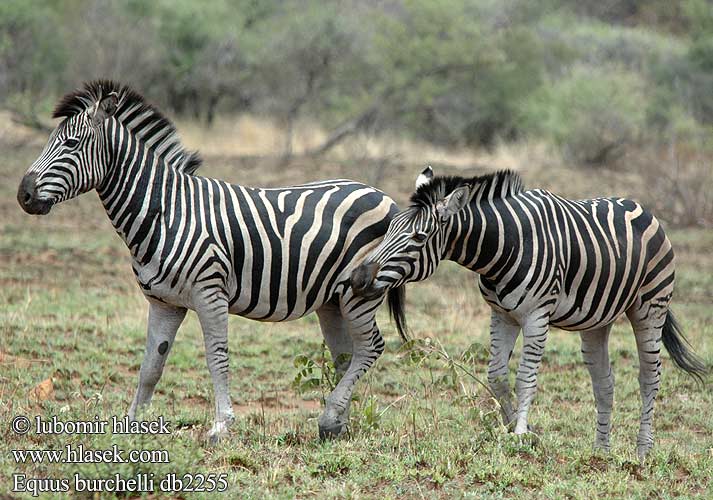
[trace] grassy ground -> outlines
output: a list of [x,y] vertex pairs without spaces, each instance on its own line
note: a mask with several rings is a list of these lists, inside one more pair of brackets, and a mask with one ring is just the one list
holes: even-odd
[[[485,380],[489,311],[475,289],[474,275],[445,263],[432,280],[408,288],[408,318],[419,347],[405,352],[383,310],[378,317],[387,343],[386,352],[357,388],[348,437],[329,443],[317,440],[317,420],[329,382],[321,376],[324,354],[316,316],[285,324],[265,324],[234,317],[230,321],[232,392],[238,417],[229,438],[211,449],[204,442],[212,417],[212,394],[200,330],[194,314],[184,323],[156,393],[152,413],[172,421],[172,435],[147,437],[14,434],[8,426],[14,415],[60,416],[61,421],[124,416],[133,394],[144,347],[147,305],[133,280],[128,253],[111,228],[94,193],[57,207],[44,219],[23,214],[14,199],[17,182],[41,148],[31,144],[20,147],[2,146],[0,201],[0,498],[11,490],[13,473],[38,478],[64,478],[77,472],[86,477],[130,476],[139,473],[226,473],[230,497],[527,497],[563,498],[620,497],[637,498],[712,497],[713,456],[713,397],[710,383],[702,388],[676,369],[664,354],[662,386],[656,409],[656,446],[647,464],[640,468],[634,455],[639,405],[635,343],[627,323],[616,324],[609,348],[617,379],[612,452],[608,456],[591,453],[595,416],[589,376],[581,362],[578,335],[559,331],[551,333],[539,381],[540,389],[530,417],[538,435],[523,442],[500,427],[496,406],[474,377]],[[344,176],[373,182],[404,202],[416,166],[363,163],[299,162],[285,169],[270,160],[209,156],[203,174],[254,185],[281,185],[315,179]],[[674,308],[693,345],[705,359],[713,360],[713,235],[711,231],[670,230],[680,266]],[[168,449],[171,463],[158,465],[100,464],[71,465],[17,464],[9,450],[62,448],[71,443],[96,448]],[[578,192],[570,180],[584,177],[579,172],[542,172],[526,178],[528,186],[563,187],[567,195],[612,194],[617,175],[604,174]],[[293,385],[296,375],[312,362],[313,387],[302,390]]]

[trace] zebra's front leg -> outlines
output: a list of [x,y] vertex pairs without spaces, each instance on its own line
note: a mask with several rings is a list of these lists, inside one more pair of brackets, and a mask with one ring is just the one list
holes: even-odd
[[[325,342],[329,349],[331,354],[337,376],[340,379],[344,376],[350,365],[353,352],[353,342],[348,330],[348,324],[346,320],[342,315],[339,305],[327,303],[321,307],[316,312],[319,319],[321,329]],[[347,402],[346,409],[340,419],[346,423],[349,419],[351,398]]]
[[509,370],[508,363],[511,357],[516,340],[519,334],[520,328],[519,324],[507,316],[493,309],[491,316],[490,347],[490,357],[488,369],[488,379],[489,385],[497,400],[500,407],[505,427],[510,425],[516,419],[511,400],[511,390],[509,382]]
[[381,303],[381,299],[361,304],[357,299],[353,299],[353,303],[348,303],[342,307],[342,313],[347,321],[348,329],[353,345],[353,353],[351,363],[335,388],[326,399],[325,403],[326,407],[319,419],[319,434],[321,439],[337,437],[347,429],[350,402],[355,385],[360,378],[374,363],[384,350],[384,342],[375,320],[375,311]]
[[520,362],[518,368],[515,386],[518,404],[516,416],[515,434],[521,435],[528,432],[528,412],[537,390],[537,375],[541,361],[548,333],[549,315],[543,315],[534,320],[524,322],[523,329],[523,345]]
[[213,296],[209,303],[196,308],[200,323],[203,331],[207,365],[213,382],[215,402],[215,419],[212,427],[208,434],[209,442],[214,443],[226,435],[229,427],[235,419],[229,392],[229,361],[227,332],[228,318],[228,305],[227,300]]
[[610,433],[614,394],[614,377],[611,367],[608,351],[608,341],[611,325],[598,329],[580,332],[581,342],[581,350],[584,362],[590,374],[597,412],[597,422],[594,448],[607,452],[610,448]]
[[149,307],[146,347],[140,370],[138,386],[128,413],[130,419],[135,420],[137,412],[150,403],[156,385],[160,379],[165,363],[175,339],[176,333],[186,314],[187,309],[151,301]]
[[346,320],[342,315],[339,305],[327,303],[321,307],[316,311],[325,342],[330,351],[337,374],[341,377],[345,374],[350,364],[351,358],[353,351],[353,343],[348,328],[348,324]]

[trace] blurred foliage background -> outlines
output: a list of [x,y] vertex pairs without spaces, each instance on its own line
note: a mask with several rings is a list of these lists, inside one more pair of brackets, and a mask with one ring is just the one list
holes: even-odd
[[670,221],[683,225],[713,226],[713,6],[709,0],[601,0],[593,3],[574,0],[349,0],[326,2],[315,0],[158,0],[151,2],[132,0],[5,0],[0,3],[0,107],[10,110],[17,121],[40,128],[57,98],[89,78],[106,77],[128,82],[170,114],[210,127],[218,116],[261,115],[278,124],[284,135],[278,151],[287,161],[293,154],[295,129],[308,122],[324,132],[298,154],[323,155],[350,137],[396,135],[446,148],[486,148],[532,140],[545,144],[566,163],[592,169],[611,168],[642,171]]

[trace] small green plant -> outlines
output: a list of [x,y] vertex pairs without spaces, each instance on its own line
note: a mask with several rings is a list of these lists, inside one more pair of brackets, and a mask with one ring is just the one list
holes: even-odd
[[[318,389],[324,394],[332,391],[336,386],[343,374],[337,371],[329,353],[324,343],[322,343],[320,348],[308,353],[298,355],[294,358],[293,363],[294,367],[298,369],[292,383],[293,387],[300,393]],[[347,360],[351,357],[347,354],[340,354],[336,361],[340,365],[344,364],[348,366]]]
[[366,429],[371,430],[379,429],[381,417],[383,413],[381,410],[376,397],[372,395],[368,397],[361,408],[360,421],[361,425]]
[[444,384],[456,390],[460,388],[464,394],[470,396],[462,381],[462,375],[465,375],[484,389],[494,398],[494,395],[486,383],[485,383],[475,375],[469,366],[482,359],[487,359],[487,350],[481,343],[473,343],[458,356],[454,357],[447,352],[441,343],[428,338],[420,339],[416,338],[408,341],[403,344],[400,351],[406,354],[409,362],[417,366],[422,365],[426,359],[433,359],[442,363],[445,373],[437,379],[437,383]]
[[302,393],[320,387],[322,379],[322,375],[321,370],[315,361],[305,354],[300,354],[294,358],[293,364],[298,371],[293,380],[292,386],[299,392]]

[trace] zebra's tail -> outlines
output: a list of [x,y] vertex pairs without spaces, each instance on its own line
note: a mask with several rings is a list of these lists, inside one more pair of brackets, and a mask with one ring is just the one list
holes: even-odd
[[387,293],[387,299],[389,312],[395,323],[400,336],[405,343],[409,338],[407,324],[405,314],[405,285],[400,286],[400,287],[389,289]]
[[670,309],[667,314],[663,328],[662,336],[663,344],[670,355],[676,366],[688,373],[702,384],[705,377],[709,374],[709,370],[701,359],[689,349],[690,344],[682,333],[681,328]]

